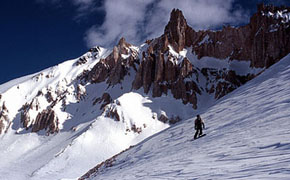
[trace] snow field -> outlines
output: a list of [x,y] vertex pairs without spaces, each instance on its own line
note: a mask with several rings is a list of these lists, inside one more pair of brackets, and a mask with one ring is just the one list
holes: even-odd
[[[83,174],[97,163],[99,163],[107,159],[132,145],[133,145],[158,132],[170,126],[162,123],[156,119],[152,119],[152,112],[148,107],[144,107],[142,103],[151,102],[137,93],[129,93],[123,95],[116,100],[121,104],[118,108],[119,113],[123,115],[122,123],[103,116],[99,116],[86,131],[73,140],[73,142],[45,165],[33,173],[32,179],[49,179],[52,174],[55,179],[68,178],[76,178]],[[143,128],[141,133],[135,133],[131,131],[131,128],[134,123],[138,127],[142,127],[145,123],[147,128]],[[130,132],[126,131],[130,128]]]
[[201,138],[195,141],[188,141],[194,136],[194,118],[184,121],[157,134],[151,137],[124,153],[118,156],[112,167],[103,169],[100,173],[90,178],[93,179],[248,179],[278,179],[285,180],[290,178],[290,123],[289,119],[290,115],[289,107],[290,103],[290,91],[288,87],[290,83],[290,54],[278,63],[274,65],[261,75],[232,93],[219,100],[216,104],[207,110],[200,112],[202,118],[205,119],[207,136]]

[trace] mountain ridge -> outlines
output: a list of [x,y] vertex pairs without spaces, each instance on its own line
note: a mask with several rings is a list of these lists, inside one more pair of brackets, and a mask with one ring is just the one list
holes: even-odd
[[[250,24],[240,27],[225,27],[219,31],[196,31],[189,27],[181,11],[177,9],[172,10],[170,21],[164,30],[164,34],[139,46],[130,45],[123,37],[111,51],[97,46],[92,48],[81,57],[63,63],[35,74],[6,83],[0,87],[0,131],[1,141],[13,150],[15,145],[7,139],[15,139],[30,136],[39,140],[35,142],[46,144],[52,143],[57,155],[52,153],[39,161],[39,165],[27,170],[28,175],[35,178],[46,177],[51,173],[60,178],[68,176],[78,177],[85,173],[88,169],[129,147],[178,122],[190,118],[198,112],[257,76],[290,52],[289,46],[290,34],[289,8],[259,5],[258,11],[251,19]],[[25,150],[10,158],[34,156],[28,150],[37,149],[40,155],[44,150],[40,144],[34,143]],[[83,158],[89,162],[80,168],[78,163]],[[77,153],[81,149],[92,157],[89,159],[82,154]],[[123,143],[116,138],[116,134],[123,139]],[[104,141],[103,145],[93,139]],[[63,172],[58,174],[58,168],[62,168]],[[10,166],[0,163],[0,167]],[[138,107],[137,115],[133,110]],[[101,153],[95,155],[94,150]],[[274,37],[275,41],[268,41]],[[115,134],[110,128],[116,130]],[[262,29],[256,28],[261,25]],[[134,103],[135,107],[129,106]],[[58,163],[62,165],[53,166]]]

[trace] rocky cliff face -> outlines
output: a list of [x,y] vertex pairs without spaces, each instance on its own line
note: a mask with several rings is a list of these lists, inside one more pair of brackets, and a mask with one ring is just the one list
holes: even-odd
[[[159,97],[163,94],[171,93],[177,99],[181,99],[184,104],[190,103],[196,110],[197,106],[197,96],[205,92],[210,94],[214,94],[214,98],[220,98],[255,77],[258,73],[251,73],[240,75],[229,69],[210,68],[204,67],[195,67],[193,62],[185,55],[183,55],[186,49],[187,54],[191,53],[197,57],[197,61],[201,61],[205,57],[210,57],[218,59],[226,63],[234,60],[242,62],[250,62],[250,68],[267,68],[278,61],[290,52],[290,35],[289,8],[281,7],[266,6],[262,4],[258,6],[258,12],[253,15],[249,24],[241,27],[225,27],[221,30],[217,31],[195,31],[188,25],[181,11],[175,8],[171,13],[170,21],[165,28],[164,33],[161,37],[146,42],[146,47],[139,52],[139,58],[134,50],[130,49],[130,45],[122,38],[119,43],[114,49],[111,55],[96,65],[93,70],[87,73],[86,79],[94,83],[101,82],[106,80],[109,85],[119,84],[132,66],[137,71],[131,87],[136,90],[143,88],[145,94],[152,93],[152,97]],[[205,88],[200,83],[202,76],[206,79]]]
[[252,16],[249,24],[237,28],[228,26],[219,31],[214,32],[212,31],[202,31],[196,32],[193,30],[188,30],[188,35],[189,41],[187,46],[192,46],[195,53],[201,58],[205,56],[214,57],[220,59],[229,58],[244,61],[251,61],[251,67],[261,68],[268,67],[275,63],[285,56],[290,52],[290,35],[289,8],[283,7],[266,6],[262,4],[258,6],[258,12]]
[[[289,22],[282,18],[275,18],[266,15],[271,12],[276,13],[283,10],[269,6],[260,5],[257,12],[251,19],[250,23],[245,26],[237,28],[231,27],[225,27],[219,31],[201,31],[197,32],[190,28],[180,10],[172,10],[170,21],[165,28],[164,35],[150,42],[147,51],[142,53],[142,60],[135,79],[133,83],[133,88],[138,89],[143,86],[145,93],[148,93],[151,86],[153,86],[152,95],[157,97],[165,93],[170,89],[175,98],[182,99],[184,103],[191,103],[196,109],[197,95],[201,93],[200,87],[198,87],[199,78],[198,76],[199,72],[207,78],[207,83],[210,87],[205,88],[208,93],[215,93],[215,97],[219,98],[230,92],[254,77],[254,74],[247,74],[243,76],[239,76],[232,71],[205,68],[200,70],[195,67],[186,57],[180,60],[173,56],[170,52],[168,46],[178,53],[182,51],[186,48],[191,48],[193,53],[200,59],[204,57],[212,57],[223,60],[224,59],[246,61],[251,61],[251,67],[262,68],[266,68],[273,64],[290,52],[290,45]],[[215,77],[215,82],[211,81],[209,77],[218,73]],[[195,80],[189,81],[184,79],[195,76]],[[222,80],[224,82],[216,82]],[[213,83],[217,83],[216,87]],[[272,28],[275,24],[275,29]]]

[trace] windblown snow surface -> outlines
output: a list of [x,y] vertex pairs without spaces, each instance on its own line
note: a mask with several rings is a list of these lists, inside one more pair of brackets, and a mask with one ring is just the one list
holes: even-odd
[[290,54],[279,62],[268,69],[261,75],[235,91],[221,99],[214,105],[208,109],[199,112],[206,123],[205,136],[194,141],[189,141],[193,138],[194,130],[194,118],[183,121],[145,140],[139,144],[118,156],[116,158],[111,167],[101,167],[98,173],[91,176],[90,179],[206,179],[290,179],[290,76]]

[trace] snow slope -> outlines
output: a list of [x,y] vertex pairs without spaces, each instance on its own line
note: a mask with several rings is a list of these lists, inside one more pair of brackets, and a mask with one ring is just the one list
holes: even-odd
[[[96,162],[101,162],[111,156],[116,154],[132,145],[133,145],[158,132],[168,127],[168,125],[164,124],[157,120],[152,119],[152,113],[150,108],[143,106],[143,103],[147,103],[149,100],[136,93],[129,93],[121,96],[118,100],[120,105],[118,110],[125,116],[122,123],[103,116],[98,116],[93,122],[88,129],[72,141],[73,142],[42,167],[32,173],[32,179],[50,179],[51,175],[53,175],[53,179],[60,179],[64,177],[69,178],[76,178],[81,172],[85,172],[88,168],[93,167]],[[123,133],[132,125],[134,124],[138,127],[147,125],[140,134],[132,132]],[[127,107],[129,106],[134,106],[135,108]],[[139,110],[137,114],[135,110]],[[139,118],[133,117],[138,116]]]
[[[84,71],[89,71],[97,63],[108,56],[112,51],[97,47],[95,49],[74,60],[67,61],[54,67],[46,69],[38,73],[11,81],[0,86],[0,109],[8,120],[4,119],[4,132],[0,136],[0,171],[1,179],[9,180],[20,179],[74,179],[81,176],[91,168],[107,159],[157,133],[169,127],[168,120],[166,124],[157,119],[163,115],[170,120],[187,119],[192,117],[201,110],[205,109],[215,101],[214,97],[205,92],[198,95],[198,110],[194,110],[191,104],[183,104],[182,99],[176,100],[170,92],[157,98],[152,97],[152,88],[148,94],[144,94],[143,89],[132,91],[132,85],[136,72],[132,67],[119,85],[109,86],[104,82],[93,84],[77,79]],[[183,57],[188,57],[193,64],[199,67],[208,66],[212,63],[218,69],[231,69],[244,74],[252,71],[259,72],[263,69],[250,69],[249,63],[232,61],[228,66],[229,60],[220,61],[212,58],[198,60],[188,49],[176,54],[171,48],[170,52],[181,64]],[[32,129],[26,128],[21,121],[21,116],[24,111],[29,118],[28,125],[34,124],[39,113],[51,108],[58,117],[58,128],[53,135],[44,129],[32,134]],[[113,100],[102,109],[102,103],[95,103],[104,93],[108,93]],[[131,46],[132,52],[141,55],[143,44],[139,47]],[[201,89],[207,86],[205,78],[199,71]],[[118,113],[118,118],[109,113]],[[158,143],[150,147],[162,145]],[[29,107],[26,112],[25,104]],[[190,126],[189,133],[193,133]],[[192,79],[197,78],[192,75]]]
[[183,121],[149,138],[113,159],[112,167],[100,167],[98,173],[92,175],[90,179],[206,179],[290,179],[290,113],[289,109],[290,103],[290,54],[279,62],[268,69],[261,75],[235,91],[219,100],[215,105],[204,111],[199,112],[206,123],[206,130],[207,136],[201,138],[195,141],[190,141],[194,133],[194,118]]
[[[133,80],[135,72],[131,72],[132,76],[126,76],[122,83],[109,88],[105,82],[94,84],[89,83],[82,86],[77,78],[84,70],[90,70],[99,60],[108,56],[112,51],[101,48],[98,48],[98,52],[88,52],[81,57],[86,57],[87,62],[76,65],[79,61],[79,58],[65,62],[54,67],[46,69],[38,73],[11,81],[0,86],[0,105],[6,106],[9,111],[9,124],[6,125],[7,129],[6,133],[0,134],[0,179],[10,180],[21,179],[54,179],[76,178],[80,176],[95,165],[103,161],[154,134],[169,127],[169,124],[160,122],[158,118],[162,113],[168,117],[179,116],[183,118],[190,118],[194,111],[191,105],[184,105],[181,100],[175,100],[171,94],[157,98],[153,98],[149,95],[145,95],[141,90],[135,92],[131,92],[131,84]],[[45,95],[50,91],[52,98],[57,99],[59,95],[65,94],[65,107],[59,100],[53,108],[59,118],[59,132],[51,135],[43,130],[33,134],[30,129],[27,130],[20,121],[20,110],[23,105],[27,103],[33,106],[28,112],[31,119],[35,118],[38,113],[50,106],[50,104]],[[100,109],[101,104],[93,103],[98,97],[101,97],[104,92],[110,93],[113,103],[108,104],[106,109],[116,109],[121,116],[119,121],[111,117],[107,117],[106,112]],[[77,91],[78,87],[82,92],[81,100],[77,100]]]

